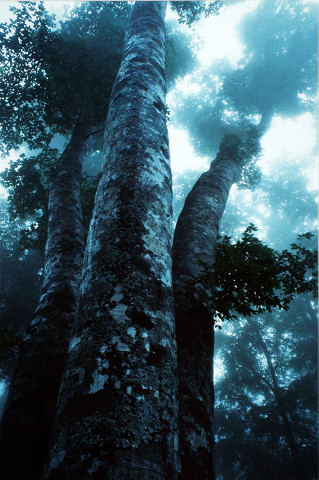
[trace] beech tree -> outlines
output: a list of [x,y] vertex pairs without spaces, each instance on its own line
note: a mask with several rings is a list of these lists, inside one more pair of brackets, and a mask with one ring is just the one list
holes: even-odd
[[[78,291],[81,254],[75,253],[74,247],[83,248],[80,217],[80,202],[74,188],[60,182],[73,158],[73,145],[78,154],[76,165],[76,190],[80,182],[79,168],[95,123],[90,111],[76,119],[72,138],[61,158],[51,192],[45,284],[50,292],[59,286],[58,294],[52,303],[44,296],[45,307],[30,336],[34,346],[40,336],[42,351],[50,338],[57,341],[50,352],[61,354],[58,360],[59,374],[50,393],[51,408],[42,431],[42,449],[37,459],[29,450],[30,469],[18,467],[18,477],[39,478],[47,450],[48,438],[53,424],[49,455],[42,476],[47,479],[97,478],[158,479],[180,478],[185,480],[195,476],[205,479],[215,479],[214,457],[212,360],[214,345],[214,278],[209,283],[206,266],[212,271],[218,228],[231,186],[258,155],[260,133],[268,116],[262,116],[258,127],[245,119],[244,135],[226,135],[221,142],[217,156],[209,171],[201,176],[186,201],[175,231],[173,254],[174,297],[171,277],[172,201],[165,99],[165,2],[137,2],[132,10],[126,31],[122,61],[112,91],[106,125],[104,151],[105,164],[98,188],[86,249],[77,315]],[[55,313],[61,304],[54,332],[48,330],[44,315]],[[73,193],[70,209],[73,213],[66,224],[66,214],[54,206],[68,205],[67,194]],[[71,289],[71,306],[64,303],[66,290],[59,281],[65,277]],[[65,260],[70,255],[64,273],[57,262],[59,249]],[[60,320],[69,313],[67,332],[64,324],[56,334]],[[40,418],[34,410],[29,417],[30,424]],[[73,229],[73,239],[68,229],[73,220],[78,220]],[[60,225],[66,226],[66,236],[61,240]],[[53,423],[52,414],[59,387],[59,395]],[[6,464],[6,472],[12,477],[14,470]],[[10,431],[10,422],[3,421],[4,428]],[[33,361],[40,358],[32,347]],[[63,251],[67,239],[70,252]],[[176,354],[175,320],[176,325],[178,360]],[[196,13],[191,15],[185,19],[188,24]],[[21,378],[12,384],[22,386]],[[62,367],[66,363],[61,382]]]
[[[244,252],[243,261],[235,271],[232,262],[226,266],[218,260],[218,271],[214,266],[219,227],[231,187],[243,166],[243,159],[248,155],[237,136],[226,136],[221,145],[220,150],[209,171],[202,174],[187,197],[175,229],[173,248],[173,273],[178,360],[179,392],[179,426],[181,463],[185,478],[200,471],[202,478],[211,478],[214,471],[214,458],[210,454],[213,450],[213,405],[214,393],[212,363],[214,352],[214,339],[213,316],[217,313],[221,319],[231,319],[231,309],[246,316],[252,314],[250,304],[257,305],[257,313],[261,307],[262,302],[266,302],[268,310],[275,307],[286,308],[292,298],[292,291],[311,288],[312,282],[303,280],[308,268],[313,268],[315,256],[311,255],[307,264],[307,257],[294,257],[287,253],[287,257],[277,258],[278,269],[269,267],[276,259],[265,250],[261,254],[265,259],[269,277],[274,283],[269,282],[269,290],[260,284],[262,278],[266,282],[266,270],[258,272],[257,278],[254,277],[258,256],[254,257],[255,249],[259,244],[253,241],[253,248]],[[273,294],[275,288],[287,289],[287,295],[281,300]],[[288,282],[286,286],[277,281],[286,269],[289,277],[281,277]],[[253,147],[250,153],[258,152],[258,142],[248,142],[249,147]],[[252,266],[250,273],[245,264],[245,258],[251,260]],[[257,292],[255,297],[247,294],[248,291]],[[249,280],[247,290],[243,290],[244,283]],[[216,287],[220,288],[221,296],[217,296]],[[229,249],[223,258],[230,258]],[[291,283],[293,272],[297,280]],[[248,230],[246,240],[251,243]],[[243,300],[241,305],[236,295]],[[221,288],[219,282],[222,277],[223,281]]]
[[[212,162],[210,170],[202,175],[186,198],[185,204],[178,219],[174,235],[173,254],[173,274],[175,301],[175,316],[178,351],[180,421],[179,426],[182,469],[184,477],[194,476],[196,471],[204,479],[212,478],[215,470],[212,452],[214,443],[213,432],[213,405],[214,399],[212,361],[214,350],[214,331],[212,323],[211,291],[198,280],[194,286],[193,281],[198,278],[202,269],[201,261],[210,264],[214,262],[215,250],[220,220],[224,210],[231,186],[236,179],[241,168],[240,159],[240,140],[236,137],[228,137],[223,142],[216,160]],[[193,330],[196,323],[196,334]]]
[[97,476],[135,478],[171,478],[174,474],[177,445],[176,362],[176,347],[173,316],[173,298],[171,278],[171,180],[165,110],[165,35],[164,16],[166,6],[164,2],[137,2],[130,17],[126,32],[122,62],[113,88],[107,120],[104,153],[107,160],[97,193],[87,245],[79,312],[71,343],[71,349],[62,383],[55,421],[50,457],[44,478],[79,478],[85,470]]
[[[49,211],[49,226],[46,250],[45,272],[41,298],[34,321],[23,344],[20,359],[12,384],[2,424],[2,435],[8,439],[2,451],[4,471],[13,477],[23,474],[31,477],[37,476],[45,450],[54,405],[67,346],[68,332],[77,308],[77,287],[79,282],[83,241],[79,192],[81,166],[93,127],[98,122],[103,102],[96,103],[92,92],[99,92],[99,77],[90,78],[92,86],[86,84],[81,77],[82,85],[77,85],[77,76],[67,78],[75,79],[74,98],[70,101],[68,87],[66,91],[60,69],[61,54],[51,48],[53,41],[59,44],[62,56],[68,53],[68,48],[81,47],[75,59],[75,67],[88,66],[83,63],[87,49],[92,45],[91,30],[85,39],[86,44],[77,45],[72,38],[72,22],[67,22],[63,38],[51,30],[48,16],[43,14],[43,5],[25,4],[20,10],[15,9],[16,19],[3,29],[3,57],[6,61],[8,51],[13,53],[5,64],[2,91],[4,99],[2,117],[8,119],[8,123],[1,133],[6,149],[28,139],[31,148],[41,147],[48,150],[48,143],[55,132],[63,133],[75,123],[71,140],[60,160],[50,192]],[[35,426],[33,439],[28,443],[23,464],[13,466],[11,452],[18,449],[19,441],[25,442],[23,435],[15,436],[14,431],[19,429],[18,425],[21,420],[25,426],[29,420]],[[20,409],[18,403],[25,401],[21,396],[25,381],[32,370],[34,380],[27,385],[33,394],[34,401],[30,402],[31,412],[24,408],[25,418],[13,419],[13,412]],[[19,92],[9,89],[16,80],[12,65],[19,68],[21,61],[21,52],[25,68],[17,71],[23,76],[17,86]],[[45,377],[50,371],[49,364],[52,368],[52,384],[42,393]],[[21,123],[21,110],[26,112],[29,123]],[[197,12],[206,8],[197,3],[190,8]],[[43,348],[49,338],[56,340],[49,343],[52,349]],[[86,23],[79,26],[83,29],[91,27],[85,17]],[[45,396],[51,400],[45,405]],[[101,70],[94,68],[100,77]],[[108,96],[104,86],[104,98]],[[66,227],[65,232],[61,227],[63,223]],[[31,454],[32,450],[37,451],[37,455]],[[10,100],[14,107],[9,109]],[[83,10],[91,10],[85,5]],[[70,203],[69,214],[66,209]],[[47,368],[44,374],[43,365]],[[68,245],[68,252],[64,249]]]
[[[65,61],[69,49],[78,48],[76,62],[71,68],[84,67],[83,58],[95,39],[88,30],[86,38],[76,42],[68,23],[63,37],[52,30],[52,26],[42,4],[36,5],[27,3],[15,10],[16,18],[2,28],[2,55],[4,70],[1,86],[2,102],[2,118],[5,123],[1,131],[1,139],[6,148],[17,146],[18,141],[28,140],[30,148],[42,148],[42,156],[50,148],[49,143],[54,133],[72,130],[71,137],[56,166],[50,190],[48,212],[48,226],[43,281],[40,299],[31,325],[21,345],[19,360],[15,370],[1,424],[1,470],[4,477],[9,479],[26,478],[34,479],[40,476],[47,449],[56,402],[69,343],[69,332],[74,320],[78,303],[78,292],[83,260],[84,240],[80,194],[80,187],[82,176],[82,165],[90,145],[90,138],[97,124],[101,121],[101,112],[94,103],[94,88],[98,88],[97,81],[97,65],[95,69],[96,76],[92,75],[93,85],[85,84],[81,91],[76,82],[74,99],[70,99],[69,85],[60,78],[61,68],[57,68],[58,61]],[[102,103],[106,109],[108,94],[107,85],[104,87]],[[54,41],[63,49],[58,51],[57,59],[51,48]],[[21,452],[21,462],[17,462],[14,455],[17,450]],[[77,77],[68,72],[68,79],[78,82]],[[21,75],[21,80],[17,82],[16,74]],[[89,70],[87,65],[81,75]]]
[[[86,151],[90,130],[78,126],[74,131],[71,141],[62,155],[50,193],[49,206],[49,221],[44,274],[41,295],[31,327],[28,331],[21,346],[19,361],[12,380],[1,425],[1,457],[2,469],[8,461],[6,472],[7,478],[19,478],[22,474],[31,479],[39,467],[35,466],[36,458],[43,458],[59,388],[61,376],[68,345],[68,332],[73,321],[77,305],[77,293],[82,265],[84,245],[79,187],[81,179],[81,167]],[[24,445],[22,464],[14,463],[19,472],[13,469],[12,456],[7,453],[21,448],[21,441]],[[17,411],[21,412],[19,416],[15,415]],[[36,449],[38,456],[33,455]]]

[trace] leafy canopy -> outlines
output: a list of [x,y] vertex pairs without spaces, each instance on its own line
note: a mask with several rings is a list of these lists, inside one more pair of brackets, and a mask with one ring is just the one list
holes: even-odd
[[238,241],[234,243],[228,235],[219,239],[216,250],[216,257],[213,266],[202,263],[203,269],[199,280],[209,287],[212,292],[212,306],[215,320],[233,320],[237,314],[246,317],[272,310],[276,308],[288,310],[290,302],[294,299],[296,294],[310,292],[316,295],[316,279],[317,251],[312,251],[303,246],[304,241],[313,237],[310,233],[299,235],[296,243],[292,243],[289,250],[275,251],[253,235],[258,229],[251,223]]
[[198,20],[203,13],[206,17],[212,14],[215,15],[219,13],[219,10],[222,4],[222,1],[205,2],[199,1],[180,1],[176,2],[174,1],[170,3],[172,10],[177,12],[179,16],[179,22],[191,26],[193,22]]
[[306,6],[304,1],[285,2],[276,0],[269,2],[260,2],[257,8],[247,14],[239,25],[239,39],[246,47],[246,54],[235,69],[223,78],[223,93],[234,109],[249,115],[254,114],[263,114],[270,112],[283,116],[297,115],[311,109],[315,106],[318,72],[317,63],[318,33],[318,16],[315,5],[308,1]]
[[0,146],[5,153],[26,142],[31,149],[44,148],[55,133],[68,134],[76,122],[89,121],[94,125],[104,124],[110,94],[120,61],[127,13],[130,9],[126,2],[86,2],[75,7],[64,22],[57,23],[46,10],[43,2],[22,2],[16,7],[11,7],[13,16],[10,22],[0,24],[0,65],[1,69],[0,92],[0,115],[2,122],[0,133]]
[[[9,200],[11,217],[29,220],[29,225],[21,232],[23,247],[43,249],[46,237],[48,195],[61,149],[53,148],[57,141],[55,134],[63,135],[64,144],[77,122],[89,122],[99,130],[104,123],[112,87],[121,57],[125,26],[131,6],[124,2],[81,2],[71,9],[63,22],[57,22],[46,10],[43,2],[22,2],[11,8],[13,14],[11,22],[0,24],[0,66],[1,70],[0,89],[0,115],[2,125],[0,131],[0,148],[5,155],[11,149],[17,150],[22,144],[25,151],[0,176],[1,183],[9,192]],[[93,202],[88,198],[92,192],[92,182],[83,181],[83,187],[89,186],[83,193],[85,219],[88,224],[88,206]]]

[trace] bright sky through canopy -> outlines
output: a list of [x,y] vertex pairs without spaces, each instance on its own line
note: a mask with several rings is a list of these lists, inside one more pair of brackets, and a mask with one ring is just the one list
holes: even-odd
[[[237,27],[245,14],[256,9],[261,0],[248,0],[241,2],[226,1],[219,15],[204,18],[195,25],[194,32],[201,38],[197,52],[202,68],[208,67],[217,60],[228,60],[235,69],[236,63],[245,55],[245,49],[238,39]],[[271,174],[271,170],[276,167],[279,158],[290,158],[308,156],[313,152],[316,146],[316,119],[308,113],[288,120],[280,117],[274,117],[270,128],[262,141],[263,151],[261,165],[264,173]],[[188,134],[176,125],[169,124],[172,166],[173,172],[181,173],[188,170],[205,171],[213,159],[204,158],[200,159],[191,145]],[[177,88],[168,93],[168,104],[178,101],[179,91],[191,94],[200,92],[201,86],[194,74],[189,74],[177,82]],[[316,189],[316,164],[313,164],[308,173],[309,182],[309,188]],[[183,24],[181,29],[188,29]],[[170,18],[175,15],[169,14]],[[171,123],[175,123],[173,118]]]
[[[224,5],[219,15],[204,18],[194,26],[194,33],[199,36],[200,40],[197,44],[197,54],[203,68],[207,67],[217,60],[228,60],[234,68],[237,61],[245,55],[244,46],[240,43],[237,32],[237,27],[246,13],[256,9],[261,0],[248,0],[241,2],[229,0]],[[270,129],[262,141],[263,151],[261,167],[264,173],[271,174],[271,170],[276,167],[277,157],[293,159],[295,155],[300,158],[313,152],[316,143],[315,120],[311,114],[306,114],[292,119],[282,119],[278,117],[274,118]],[[208,168],[211,159],[198,157],[190,142],[188,133],[175,124],[172,120],[169,124],[170,144],[173,174],[191,170],[202,172]],[[200,92],[201,85],[190,74],[178,83],[183,92]],[[45,1],[48,10],[60,18],[63,14],[65,6],[69,6],[74,2],[54,1]],[[18,2],[12,1],[0,1],[0,14],[3,22],[9,19],[9,6]],[[314,180],[317,174],[313,165],[308,172],[309,188],[316,188]],[[0,161],[0,170],[4,170],[9,160],[3,157]],[[174,101],[174,90],[168,94],[168,104]],[[168,18],[174,18],[175,14],[168,9]],[[182,29],[189,28],[183,25]]]
[[240,3],[225,2],[226,6],[218,16],[212,16],[202,19],[198,24],[198,29],[204,40],[203,46],[198,50],[198,56],[200,61],[203,66],[208,66],[214,61],[227,58],[233,65],[244,55],[244,47],[241,43],[237,35],[236,28],[240,22],[243,15],[248,12],[255,9],[261,0],[248,0]]
[[[278,158],[280,158],[292,168],[294,164],[302,162],[304,157],[309,157],[313,155],[316,146],[317,134],[316,126],[314,117],[310,113],[306,113],[294,118],[285,119],[281,117],[277,117],[273,118],[272,124],[270,129],[264,136],[262,140],[262,145],[264,152],[262,163],[262,169],[265,174],[269,174],[271,170],[276,168],[276,163],[278,163]],[[309,179],[310,185],[313,190],[317,189],[316,180],[316,168],[313,170],[309,171]]]

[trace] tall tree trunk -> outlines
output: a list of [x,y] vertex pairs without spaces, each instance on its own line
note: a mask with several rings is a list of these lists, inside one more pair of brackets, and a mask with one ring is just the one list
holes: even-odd
[[40,478],[47,450],[58,393],[69,344],[69,332],[75,316],[83,257],[84,245],[80,196],[80,189],[82,165],[88,146],[90,128],[77,125],[74,129],[71,139],[60,159],[50,193],[48,235],[46,249],[44,277],[40,300],[32,323],[22,344],[20,356],[12,381],[1,424],[0,435],[0,477],[7,480],[35,480]]
[[172,202],[171,177],[165,109],[165,2],[136,2],[128,22],[122,61],[112,92],[105,134],[105,167],[97,192],[86,252],[78,320],[73,334],[72,347],[63,379],[52,441],[52,448],[45,475],[45,479],[82,479],[95,478],[135,480],[165,480],[174,478],[175,452],[177,448],[176,365],[176,350],[171,273]]
[[180,411],[179,416],[179,436],[182,472],[180,478],[184,480],[197,478],[203,480],[214,480],[215,473],[213,423],[213,404],[214,400],[213,377],[214,330],[211,306],[211,294],[203,284],[192,282],[200,274],[201,268],[200,261],[213,264],[220,220],[224,211],[231,186],[237,178],[241,168],[236,159],[236,152],[233,156],[220,152],[212,163],[210,169],[200,177],[186,199],[184,207],[179,217],[175,231],[173,247],[173,277],[178,358],[179,396]]
[[278,413],[282,420],[284,432],[291,454],[294,467],[295,480],[302,480],[304,477],[304,472],[299,460],[298,449],[293,432],[292,426],[287,412],[287,408],[283,396],[283,392],[280,387],[270,353],[266,344],[257,326],[256,322],[253,322],[250,318],[246,318],[257,339],[258,343],[266,358],[268,367],[272,380],[273,386],[272,390],[277,404]]
[[[173,279],[178,362],[179,400],[179,434],[181,469],[180,480],[188,480],[194,478],[213,480],[215,476],[213,421],[214,399],[213,374],[214,334],[213,313],[210,306],[213,302],[212,293],[201,282],[193,283],[202,270],[201,262],[213,265],[220,221],[224,211],[231,187],[239,179],[242,169],[240,158],[240,144],[234,139],[229,143],[222,141],[217,157],[211,164],[210,169],[201,176],[187,197],[175,229],[173,248]],[[269,110],[264,112],[258,125],[259,135],[262,136],[270,126],[273,112]]]

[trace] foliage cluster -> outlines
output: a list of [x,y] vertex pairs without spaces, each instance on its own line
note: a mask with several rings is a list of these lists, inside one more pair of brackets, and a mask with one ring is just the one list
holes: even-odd
[[317,251],[311,251],[303,246],[302,242],[311,238],[313,234],[307,233],[299,236],[296,243],[291,244],[291,250],[275,251],[253,235],[258,229],[251,223],[237,242],[233,242],[229,236],[225,236],[219,239],[216,250],[215,264],[211,265],[202,264],[203,269],[200,280],[211,289],[213,301],[211,306],[216,319],[225,320],[232,320],[238,315],[251,317],[251,315],[260,314],[266,311],[271,311],[275,308],[288,310],[290,302],[294,299],[296,294],[310,292],[316,295],[317,261]]
[[225,134],[219,147],[219,155],[225,156],[225,158],[231,158],[241,166],[240,176],[236,180],[240,189],[244,189],[246,188],[253,189],[257,186],[261,179],[261,169],[256,163],[262,151],[260,143],[260,133],[257,127],[253,125],[248,125],[247,129],[241,137],[237,134]]
[[[98,129],[104,125],[110,94],[121,57],[126,20],[131,7],[127,2],[85,2],[75,5],[63,22],[57,22],[46,10],[43,2],[22,2],[17,6],[10,7],[13,13],[12,21],[0,25],[0,59],[2,75],[0,82],[0,114],[2,126],[0,132],[0,145],[3,153],[7,153],[12,149],[17,149],[23,144],[24,151],[17,160],[11,161],[10,166],[0,175],[0,181],[9,193],[8,200],[12,217],[28,220],[28,224],[20,233],[22,245],[26,248],[44,249],[46,239],[48,195],[61,150],[52,146],[57,143],[56,134],[63,135],[64,144],[77,122],[89,122]],[[93,197],[92,183],[83,179],[83,208],[86,228],[88,224]],[[101,140],[100,135],[94,144]]]
[[[318,17],[315,5],[310,3],[305,6],[304,2],[285,3],[279,0],[268,2],[262,2],[244,18],[239,27],[239,38],[246,47],[246,54],[240,61],[238,68],[234,69],[223,78],[223,95],[228,98],[234,110],[250,115],[258,114],[260,115],[275,114],[283,116],[292,116],[314,107],[314,103],[318,74],[317,55],[318,33]],[[307,97],[306,103],[302,97]]]
[[182,32],[179,28],[176,28],[176,21],[166,21],[166,69],[166,77],[168,90],[174,86],[176,80],[184,76],[196,66],[196,60],[194,52],[191,47],[191,35],[186,32]]
[[18,159],[11,161],[9,167],[0,173],[0,182],[8,190],[8,196],[9,212],[12,219],[20,219],[26,222],[25,227],[21,229],[19,233],[22,247],[27,248],[35,248],[43,251],[46,239],[48,200],[50,185],[59,156],[58,150],[46,146],[39,154],[28,156],[22,153]]
[[[201,155],[214,156],[225,134],[235,134],[240,136],[247,127],[247,122],[258,123],[264,133],[269,127],[274,115],[279,115],[285,118],[311,111],[315,105],[317,78],[318,15],[314,4],[299,1],[285,3],[279,0],[261,2],[243,17],[237,28],[239,39],[245,47],[245,54],[238,58],[217,59],[206,68],[197,69],[189,74],[188,84],[200,85],[200,90],[195,88],[186,92],[181,90],[176,91],[176,104],[172,113],[174,118],[187,129],[193,145]],[[243,167],[239,187],[255,186],[260,175],[255,163]],[[228,6],[225,1],[225,11]]]
[[43,2],[23,2],[17,7],[11,7],[13,16],[9,23],[0,24],[0,58],[2,74],[0,84],[0,114],[2,121],[0,140],[2,150],[6,152],[26,142],[30,149],[46,148],[55,133],[68,134],[76,122],[84,119],[96,125],[104,124],[108,101],[121,56],[122,44],[127,13],[130,8],[126,2],[95,2],[91,5],[85,4],[76,6],[76,11],[65,21],[58,25],[53,18],[46,10]]
[[206,17],[213,14],[214,15],[218,14],[220,9],[222,5],[222,1],[209,1],[205,2],[197,1],[180,1],[176,2],[174,1],[170,3],[172,10],[178,13],[180,22],[190,26],[201,17],[202,13]]
[[[9,167],[0,173],[0,181],[7,190],[8,194],[9,213],[13,220],[18,219],[24,221],[24,225],[19,231],[20,244],[22,248],[30,249],[37,249],[43,253],[47,235],[48,209],[48,201],[51,183],[53,179],[55,168],[59,159],[59,152],[57,149],[47,148],[37,155],[27,157],[24,153],[17,160],[11,161]],[[95,192],[100,176],[89,176],[84,173],[81,185],[81,199],[84,231],[88,231],[89,224],[93,207]]]

